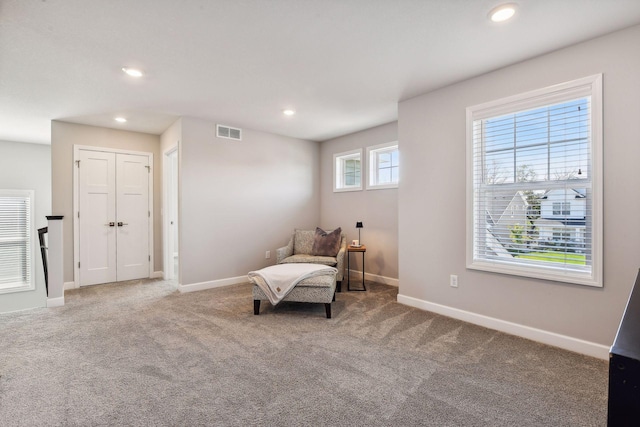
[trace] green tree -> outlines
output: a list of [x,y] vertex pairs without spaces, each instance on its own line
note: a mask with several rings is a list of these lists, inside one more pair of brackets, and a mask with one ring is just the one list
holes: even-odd
[[541,212],[541,205],[540,194],[530,190],[527,190],[523,192],[527,202],[527,209],[526,216],[527,220],[526,227],[526,234],[528,238],[528,244],[536,240],[539,233],[535,221],[540,218]]
[[517,245],[524,245],[527,238],[525,234],[525,226],[524,226],[517,223],[512,226],[509,226],[510,233],[510,237],[513,243]]
[[[523,233],[526,239],[526,243],[529,244],[536,240],[538,235],[538,230],[535,222],[540,216],[540,195],[531,190],[522,191],[527,203],[527,210],[526,214],[527,220],[525,226],[523,226]],[[533,167],[526,164],[518,166],[516,173],[516,182],[531,182],[537,180],[537,174]]]

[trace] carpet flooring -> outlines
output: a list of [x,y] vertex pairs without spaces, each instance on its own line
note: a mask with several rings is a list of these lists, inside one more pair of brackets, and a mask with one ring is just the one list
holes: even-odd
[[0,315],[0,424],[4,426],[96,426],[100,425],[181,426],[602,426],[606,425],[607,362],[594,359],[398,304],[396,300],[397,288],[367,282],[368,292],[340,292],[333,304],[333,319],[325,319],[323,304],[282,303],[275,308],[263,301],[260,316],[254,316],[250,284],[180,294],[172,283],[156,279],[95,286],[65,292],[65,307],[33,310]]

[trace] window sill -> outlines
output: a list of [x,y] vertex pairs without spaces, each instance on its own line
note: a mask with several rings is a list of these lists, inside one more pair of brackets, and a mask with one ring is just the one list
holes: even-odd
[[572,272],[550,267],[531,267],[519,265],[518,266],[512,265],[496,260],[497,261],[475,261],[467,265],[467,269],[484,271],[521,277],[573,284],[594,287],[603,287],[602,280],[595,279],[595,275],[588,273]]
[[398,184],[384,184],[382,185],[371,185],[367,186],[367,190],[375,190],[392,189],[396,189],[398,188]]
[[349,192],[358,191],[362,191],[362,187],[354,187],[352,188],[334,188],[333,192]]
[[34,290],[35,288],[36,287],[31,284],[26,284],[22,285],[0,285],[0,294],[6,294],[15,293]]

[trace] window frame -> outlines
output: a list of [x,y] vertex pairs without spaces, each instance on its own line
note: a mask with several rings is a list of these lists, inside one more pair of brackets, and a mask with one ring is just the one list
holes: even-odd
[[10,284],[0,285],[0,294],[5,294],[26,291],[31,291],[35,289],[35,277],[36,245],[36,237],[34,217],[35,213],[35,194],[34,190],[22,190],[0,189],[0,197],[23,197],[29,199],[29,211],[27,221],[28,235],[27,244],[27,248],[30,258],[27,263],[27,267],[29,271],[29,282],[24,282],[18,285],[11,286]]
[[[367,190],[398,188],[399,182],[399,176],[397,182],[378,184],[378,172],[379,170],[377,154],[389,151],[398,151],[398,159],[399,157],[399,146],[398,141],[394,141],[386,143],[367,147],[366,151],[367,153],[368,166],[367,168],[368,172],[367,177]],[[398,173],[399,175],[400,167],[398,163]]]
[[[603,287],[603,112],[602,73],[473,106],[466,109],[466,144],[467,198],[466,213],[467,219],[466,252],[466,265],[469,269],[596,287]],[[585,96],[591,96],[590,113],[590,131],[591,169],[590,173],[592,197],[591,204],[591,273],[577,273],[563,267],[529,265],[511,261],[491,260],[475,256],[475,223],[474,141],[473,134],[475,121],[568,101]]]
[[[333,157],[333,192],[341,192],[358,191],[362,190],[363,172],[363,163],[362,148],[334,154]],[[353,159],[358,159],[360,162],[360,178],[357,185],[346,185],[344,182],[344,175],[343,171],[344,167],[344,161]]]

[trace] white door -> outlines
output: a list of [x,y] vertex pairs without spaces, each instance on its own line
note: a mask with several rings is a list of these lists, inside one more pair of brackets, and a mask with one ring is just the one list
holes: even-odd
[[79,215],[80,275],[80,285],[89,285],[116,281],[116,228],[115,153],[87,151],[82,150],[79,155]]
[[83,150],[79,151],[79,183],[78,187],[80,283],[81,286],[149,277],[150,256],[149,251],[149,160],[148,156]]
[[120,281],[148,277],[150,260],[149,247],[149,205],[148,182],[150,173],[149,168],[149,160],[147,156],[123,154],[116,154],[116,166],[117,246],[117,280]]

